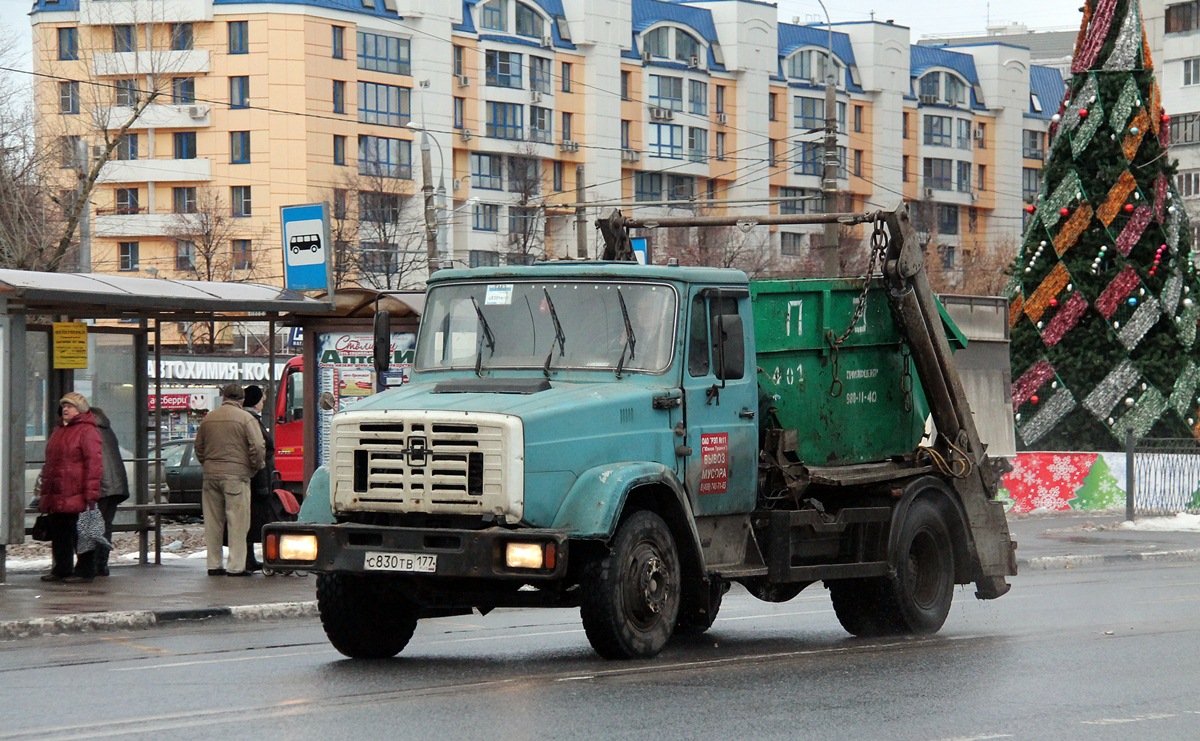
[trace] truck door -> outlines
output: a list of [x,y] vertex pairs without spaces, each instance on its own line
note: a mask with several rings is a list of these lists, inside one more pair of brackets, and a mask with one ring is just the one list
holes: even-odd
[[687,324],[686,362],[683,370],[685,446],[679,461],[695,515],[707,515],[746,512],[754,508],[757,473],[757,398],[752,324],[749,320],[749,301],[747,288],[710,288],[699,289],[690,301]]

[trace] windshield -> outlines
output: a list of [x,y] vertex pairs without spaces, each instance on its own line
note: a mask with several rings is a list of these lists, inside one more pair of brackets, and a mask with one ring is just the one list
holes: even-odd
[[537,369],[548,373],[566,368],[658,373],[670,366],[677,313],[676,293],[669,285],[652,283],[561,281],[528,281],[524,282],[452,284],[436,286],[430,290],[422,320],[416,360],[416,370],[463,369]]

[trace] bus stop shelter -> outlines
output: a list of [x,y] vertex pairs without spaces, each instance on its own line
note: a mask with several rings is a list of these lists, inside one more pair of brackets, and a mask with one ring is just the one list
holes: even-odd
[[[135,506],[144,554],[148,535],[147,514],[160,495],[150,484],[148,453],[159,442],[160,426],[149,414],[149,393],[158,393],[158,377],[151,382],[147,369],[151,359],[157,368],[163,330],[178,322],[267,323],[271,338],[283,315],[319,316],[333,311],[332,302],[273,286],[249,283],[189,281],[94,274],[68,274],[0,269],[0,481],[0,583],[6,579],[6,545],[25,542],[25,513],[44,454],[45,442],[57,421],[57,400],[69,390],[84,393],[94,405],[104,409],[121,444],[132,453],[131,501]],[[86,368],[70,369],[54,367],[54,324],[58,321],[86,325]],[[274,342],[268,346],[269,365],[274,368]],[[265,384],[270,405],[271,384]]]

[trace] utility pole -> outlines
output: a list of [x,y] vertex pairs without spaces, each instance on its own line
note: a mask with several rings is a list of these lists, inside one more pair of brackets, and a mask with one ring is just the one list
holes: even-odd
[[576,179],[576,206],[575,211],[576,233],[577,253],[576,258],[587,258],[587,229],[586,206],[583,205],[586,197],[583,165],[577,165],[575,169]]
[[[822,187],[824,209],[826,213],[835,213],[837,209],[837,174],[838,170],[837,139],[836,80],[834,60],[832,26],[828,13],[822,0],[818,1],[826,15],[828,32],[824,103],[825,109],[825,131],[823,141],[823,166]],[[830,222],[824,227],[823,272],[825,277],[837,277],[839,273],[838,239],[839,227],[838,223]]]
[[439,266],[437,243],[437,217],[434,199],[434,187],[432,181],[431,146],[428,132],[422,132],[421,148],[421,158],[423,183],[422,190],[424,201],[425,238],[427,250],[427,269],[429,278],[438,270]]

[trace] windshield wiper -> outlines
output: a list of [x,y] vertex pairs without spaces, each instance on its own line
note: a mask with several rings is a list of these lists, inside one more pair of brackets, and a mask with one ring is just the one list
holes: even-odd
[[[561,358],[565,353],[565,338],[553,303],[547,289],[543,290],[548,309],[555,331],[555,340],[559,347]],[[550,376],[550,365],[553,355],[554,345],[552,342],[551,347],[543,367],[543,373],[548,379]]]
[[620,288],[617,291],[626,334],[626,341],[616,367],[616,378],[621,379],[627,352],[629,360],[633,360],[635,356],[636,337],[635,337],[627,307]]
[[477,376],[482,377],[482,353],[485,342],[489,349],[490,355],[494,355],[495,347],[495,341],[494,336],[486,319],[475,297],[472,295],[471,300],[483,331],[483,338],[478,344],[475,366],[475,372]]

